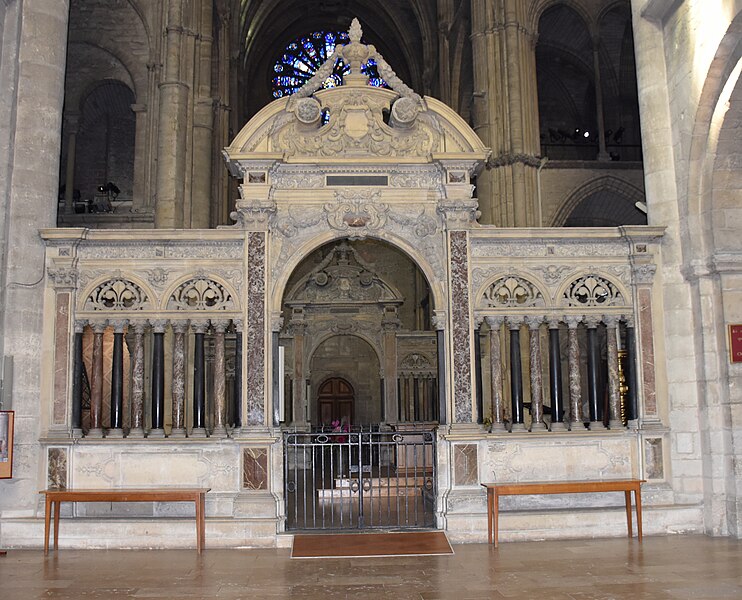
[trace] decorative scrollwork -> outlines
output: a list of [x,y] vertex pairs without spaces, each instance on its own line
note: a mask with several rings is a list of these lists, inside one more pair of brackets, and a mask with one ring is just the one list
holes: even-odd
[[624,299],[618,288],[611,282],[605,278],[595,274],[589,274],[581,277],[573,282],[563,294],[568,306],[576,306],[580,307],[593,306],[607,307],[608,306],[624,305]]
[[527,307],[544,306],[544,300],[540,291],[529,281],[521,277],[514,275],[509,275],[500,278],[487,288],[483,295],[482,302],[483,307],[495,308],[516,307],[520,308]]
[[125,278],[110,279],[99,285],[95,289],[88,297],[85,306],[85,310],[108,311],[112,310],[123,311],[139,311],[148,308],[148,299],[146,294],[140,286]]
[[179,310],[228,310],[233,308],[233,300],[231,294],[220,284],[205,276],[199,276],[182,283],[169,299],[167,308]]

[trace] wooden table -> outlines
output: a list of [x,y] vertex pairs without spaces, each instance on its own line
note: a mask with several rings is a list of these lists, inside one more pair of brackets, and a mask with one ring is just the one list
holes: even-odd
[[626,510],[628,530],[628,536],[632,537],[631,493],[633,490],[636,507],[638,540],[642,542],[641,491],[640,487],[644,480],[636,479],[626,479],[622,480],[531,482],[509,483],[481,483],[487,490],[488,542],[498,546],[498,527],[499,497],[506,495],[529,495],[552,494],[610,492],[623,491],[625,495]]
[[173,488],[128,489],[124,488],[98,489],[49,489],[38,492],[45,495],[45,524],[44,553],[48,555],[51,510],[54,509],[54,549],[58,549],[58,539],[60,512],[60,503],[65,502],[193,502],[195,506],[197,545],[198,554],[203,551],[205,539],[205,495],[211,488]]

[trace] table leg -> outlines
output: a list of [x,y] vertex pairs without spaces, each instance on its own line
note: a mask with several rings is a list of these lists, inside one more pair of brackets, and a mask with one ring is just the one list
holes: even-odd
[[58,548],[59,520],[60,522],[60,510],[61,502],[62,501],[58,500],[52,504],[54,504],[54,550],[56,551]]
[[199,555],[202,551],[205,544],[205,501],[204,494],[198,494],[195,504],[196,504],[196,517],[197,539],[197,548]]
[[488,544],[492,544],[492,520],[493,516],[492,511],[492,497],[493,493],[491,489],[487,487],[487,509],[488,531]]
[[632,519],[631,498],[631,490],[624,490],[625,498],[626,512],[628,532],[628,536],[630,539],[633,535]]
[[49,550],[49,539],[50,527],[51,505],[51,500],[47,494],[45,501],[45,524],[44,547],[44,554],[47,555]]
[[642,539],[642,525],[641,502],[641,490],[638,484],[634,491],[634,497],[636,506],[637,518],[637,524],[638,538],[641,543]]
[[494,544],[496,548],[498,547],[499,527],[498,523],[499,513],[499,499],[496,490],[493,490],[493,517],[494,539]]

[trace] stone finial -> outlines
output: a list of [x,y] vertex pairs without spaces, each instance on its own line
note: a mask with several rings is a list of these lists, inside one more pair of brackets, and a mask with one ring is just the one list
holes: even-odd
[[363,34],[361,26],[359,21],[357,18],[353,18],[348,32],[350,41],[354,43],[360,43]]

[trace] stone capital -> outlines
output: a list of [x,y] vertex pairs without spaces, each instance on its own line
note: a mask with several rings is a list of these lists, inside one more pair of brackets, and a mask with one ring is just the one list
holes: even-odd
[[539,329],[541,325],[545,322],[545,316],[541,315],[533,315],[525,317],[525,321],[531,331],[534,331]]
[[168,319],[153,319],[149,321],[154,333],[164,333],[168,323]]
[[91,328],[96,335],[102,335],[107,327],[107,323],[104,321],[100,322],[94,322],[89,324]]
[[567,324],[570,330],[577,329],[580,323],[584,321],[584,316],[580,315],[571,315],[564,317],[563,321]]
[[196,334],[204,334],[208,330],[210,322],[208,319],[201,319],[197,320],[191,320],[191,326]]
[[114,333],[123,333],[125,329],[129,322],[128,319],[109,319],[107,324],[114,329]]
[[74,323],[74,332],[77,333],[83,333],[85,327],[88,323],[88,319],[82,319],[80,320],[75,320]]
[[519,330],[522,325],[523,325],[525,321],[524,317],[520,316],[508,316],[505,320],[506,326],[512,331]]
[[446,330],[447,316],[446,311],[440,310],[434,310],[433,314],[431,319],[434,329],[439,330]]
[[211,325],[213,329],[216,333],[224,333],[230,324],[230,319],[217,319],[219,320],[211,319]]
[[171,325],[174,333],[178,334],[182,334],[187,332],[189,327],[189,320],[177,320],[175,321],[171,321]]
[[485,319],[487,323],[492,331],[499,331],[505,319],[504,316],[486,316]]

